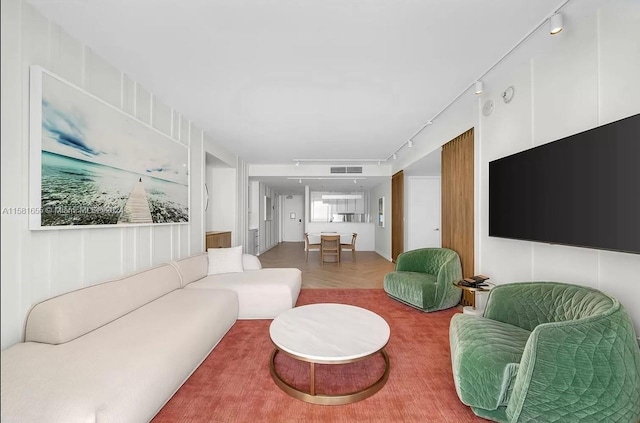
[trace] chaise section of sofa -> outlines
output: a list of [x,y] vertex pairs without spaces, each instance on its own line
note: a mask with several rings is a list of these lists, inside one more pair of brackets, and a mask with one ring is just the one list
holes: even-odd
[[281,313],[294,307],[300,292],[302,279],[300,270],[296,268],[262,268],[259,259],[255,256],[244,254],[242,258],[244,271],[240,272],[208,275],[208,253],[202,253],[174,262],[174,264],[182,276],[182,286],[188,289],[227,289],[236,292],[238,296],[239,306],[238,319],[273,319]]
[[26,328],[26,341],[1,352],[1,421],[6,422],[145,422],[151,419],[205,358],[236,321],[238,313],[237,293],[229,290],[180,289],[182,278],[173,265],[165,265],[117,280],[89,287],[53,298],[35,306],[28,317]]

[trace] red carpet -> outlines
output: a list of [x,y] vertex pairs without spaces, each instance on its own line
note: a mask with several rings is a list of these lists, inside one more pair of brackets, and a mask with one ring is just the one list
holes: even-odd
[[[448,326],[455,309],[431,313],[422,313],[387,297],[383,290],[363,289],[303,289],[297,305],[328,302],[350,304],[369,309],[381,315],[390,325],[391,337],[386,349],[390,358],[391,368],[388,381],[381,391],[369,398],[349,405],[333,406],[312,405],[290,397],[278,388],[270,377],[269,358],[273,348],[269,336],[270,320],[238,321],[186,383],[179,390],[154,419],[153,423],[172,422],[446,422],[487,422],[475,416],[457,397],[452,379],[448,335]],[[382,372],[382,358],[376,355],[365,363],[337,366],[324,366],[317,370],[317,390],[322,393],[347,392],[377,378]],[[296,385],[307,386],[308,365],[299,363],[281,355],[276,363],[286,379],[294,381]],[[363,379],[361,372],[366,366],[367,370]]]

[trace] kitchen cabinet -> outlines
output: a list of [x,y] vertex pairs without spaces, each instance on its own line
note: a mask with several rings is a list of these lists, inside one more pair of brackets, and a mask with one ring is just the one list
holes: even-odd
[[257,229],[251,229],[250,228],[248,237],[247,254],[258,255],[259,251],[259,230]]

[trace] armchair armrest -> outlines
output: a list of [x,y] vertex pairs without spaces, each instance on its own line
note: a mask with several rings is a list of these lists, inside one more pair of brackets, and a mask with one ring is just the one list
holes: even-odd
[[635,342],[635,336],[629,316],[618,303],[607,312],[582,319],[541,324],[534,329],[526,345],[516,378],[512,395],[507,406],[506,414],[510,422],[533,421],[561,422],[570,421],[637,421],[640,417],[640,353]]

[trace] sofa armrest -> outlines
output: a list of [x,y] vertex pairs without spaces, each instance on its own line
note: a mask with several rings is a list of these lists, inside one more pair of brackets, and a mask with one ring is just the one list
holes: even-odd
[[248,254],[243,254],[242,256],[243,268],[245,270],[258,270],[262,269],[262,266],[260,260],[256,256]]
[[578,416],[585,421],[614,421],[635,422],[640,419],[640,352],[635,344],[635,335],[629,316],[619,304],[607,313],[578,320],[542,324],[535,328],[527,342],[506,412],[510,422],[532,421],[565,422],[568,416]]

